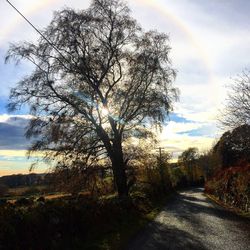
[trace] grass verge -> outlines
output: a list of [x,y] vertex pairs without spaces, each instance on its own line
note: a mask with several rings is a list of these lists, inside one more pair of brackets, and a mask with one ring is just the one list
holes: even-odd
[[204,193],[205,196],[216,204],[231,212],[232,212],[240,216],[242,216],[250,219],[250,212],[245,212],[241,210],[236,208],[236,207],[231,206],[225,203],[220,200],[215,196],[210,194]]

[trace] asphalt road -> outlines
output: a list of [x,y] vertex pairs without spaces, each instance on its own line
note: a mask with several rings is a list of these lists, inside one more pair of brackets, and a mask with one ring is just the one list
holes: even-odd
[[203,195],[203,189],[197,188],[182,192],[171,202],[170,202],[149,226],[134,239],[130,243],[127,250],[167,249],[172,250],[179,249],[184,250],[188,249],[231,250],[250,250],[250,221],[225,210],[212,202]]

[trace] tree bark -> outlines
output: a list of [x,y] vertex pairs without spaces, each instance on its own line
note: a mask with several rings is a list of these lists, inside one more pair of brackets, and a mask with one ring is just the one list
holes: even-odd
[[128,196],[128,189],[127,180],[126,169],[126,165],[123,158],[123,154],[121,142],[119,139],[114,139],[113,146],[113,151],[111,157],[112,166],[114,177],[115,182],[117,189],[119,198],[127,198]]
[[[112,164],[112,168],[114,177],[114,181],[117,189],[119,198],[127,198],[128,196],[128,188],[126,170],[126,166],[123,155],[122,143],[122,139],[120,134],[119,134],[115,128],[114,131],[115,129],[114,136],[114,137],[111,141],[110,139],[105,131],[101,127],[97,127],[97,132],[104,144]],[[109,143],[112,141],[114,143]]]

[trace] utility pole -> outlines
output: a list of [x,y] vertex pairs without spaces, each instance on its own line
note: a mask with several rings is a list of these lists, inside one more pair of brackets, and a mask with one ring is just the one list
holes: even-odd
[[161,165],[162,162],[162,150],[166,148],[167,147],[159,147],[155,149],[159,150],[159,161]]
[[163,150],[167,148],[168,147],[159,147],[155,149],[158,150],[159,154],[159,157],[158,168],[161,180],[162,189],[165,193],[165,191],[172,188],[172,186],[169,175],[168,168],[166,164],[165,165],[162,158],[163,156]]
[[159,150],[159,160],[158,164],[159,172],[161,180],[162,189],[164,190],[165,188],[165,182],[164,171],[162,161],[162,150],[165,148],[161,147],[157,147],[159,148],[155,148]]
[[162,148],[160,147],[155,149],[159,150],[159,162],[161,162],[162,152]]

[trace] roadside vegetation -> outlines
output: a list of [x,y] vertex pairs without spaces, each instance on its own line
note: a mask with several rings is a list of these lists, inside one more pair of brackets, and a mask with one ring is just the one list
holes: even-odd
[[95,198],[82,195],[75,197],[70,196],[62,198],[56,198],[52,200],[48,200],[40,198],[34,201],[30,199],[19,199],[14,204],[6,203],[1,205],[0,212],[0,249],[37,249],[38,245],[40,249],[121,249],[135,233],[145,225],[148,221],[154,217],[157,212],[166,201],[165,195],[152,197],[138,192],[131,195],[130,200],[121,200],[113,195],[100,198]]
[[224,133],[212,150],[211,156],[217,159],[217,165],[214,165],[213,174],[209,176],[205,186],[205,192],[224,204],[243,212],[250,214],[250,153],[249,141],[250,135],[250,125],[243,125],[230,131]]
[[237,166],[231,167],[227,169],[218,171],[215,176],[214,176],[207,182],[205,187],[205,191],[208,195],[212,195],[216,199],[222,202],[229,207],[234,208],[239,212],[240,211],[250,215],[250,185],[249,187],[250,179],[250,165],[244,165],[242,166]]
[[218,141],[207,156],[207,158],[214,162],[211,173],[206,183],[205,191],[219,201],[227,205],[243,212],[249,215],[250,213],[250,72],[245,71],[235,79],[234,84],[230,87],[224,110],[221,111],[220,123],[225,131],[227,130]]

